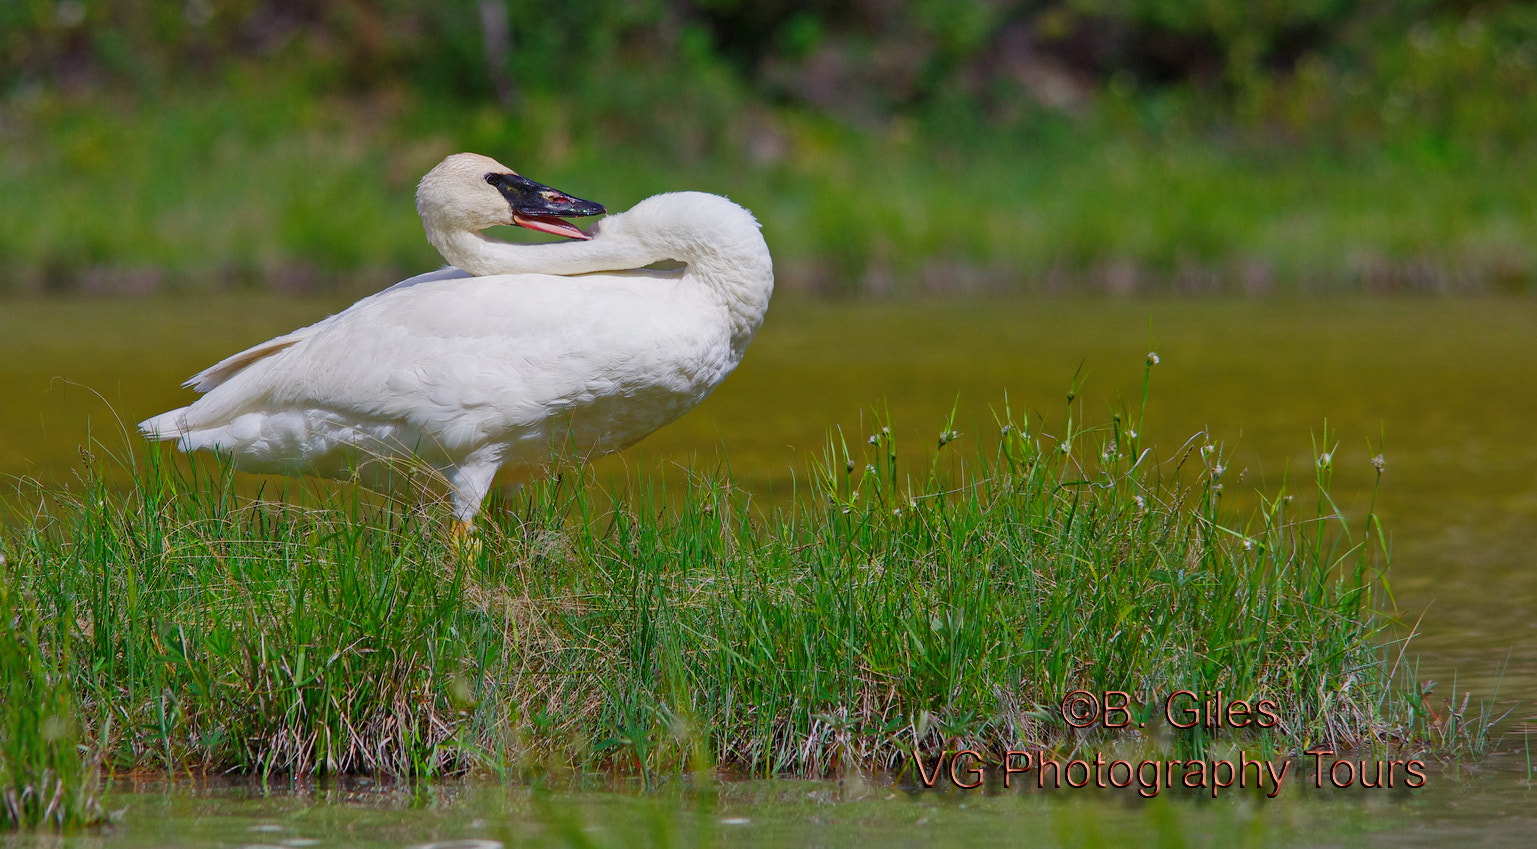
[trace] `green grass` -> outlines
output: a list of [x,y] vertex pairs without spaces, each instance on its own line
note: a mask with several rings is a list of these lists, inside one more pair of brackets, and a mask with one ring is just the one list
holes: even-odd
[[[46,785],[62,739],[74,739],[110,769],[287,774],[443,775],[467,770],[522,774],[577,767],[654,776],[714,767],[760,775],[833,775],[851,770],[902,769],[914,752],[1042,746],[1064,751],[1109,746],[1196,753],[1237,743],[1290,754],[1312,745],[1416,752],[1476,749],[1483,729],[1460,709],[1431,712],[1373,604],[1386,587],[1386,537],[1369,509],[1363,527],[1349,528],[1329,494],[1332,462],[1320,459],[1313,479],[1257,494],[1247,519],[1224,504],[1241,485],[1225,470],[1225,450],[1202,437],[1162,454],[1139,435],[1145,401],[1093,423],[1071,397],[1059,422],[1002,416],[991,438],[956,437],[948,423],[930,447],[904,459],[888,431],[835,435],[801,480],[791,507],[764,514],[729,479],[697,477],[680,493],[637,478],[622,494],[600,491],[583,469],[569,469],[484,513],[478,545],[457,550],[448,541],[442,504],[352,493],[237,499],[228,469],[147,455],[127,492],[103,484],[93,457],[79,487],[45,490],[19,485],[0,544],[8,627],[21,638],[7,686],[30,688],[6,700],[4,766],[9,788]],[[1169,729],[1078,734],[1063,723],[1056,705],[1072,689],[1129,691],[1145,719],[1176,689],[1277,703],[1281,724],[1256,738]],[[52,821],[88,819],[90,769],[70,760],[70,808]],[[34,804],[12,819],[41,821]]]
[[44,632],[45,615],[17,581],[7,580],[0,584],[0,686],[0,814],[0,829],[21,824],[44,824],[59,827],[94,821],[101,817],[96,766],[80,750],[82,728],[70,677],[68,648],[52,643]]

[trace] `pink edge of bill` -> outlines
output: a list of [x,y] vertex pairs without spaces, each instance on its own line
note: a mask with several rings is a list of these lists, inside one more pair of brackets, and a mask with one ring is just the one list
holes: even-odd
[[559,218],[552,216],[527,216],[514,214],[514,223],[525,228],[537,231],[572,239],[589,240],[590,236],[575,226]]

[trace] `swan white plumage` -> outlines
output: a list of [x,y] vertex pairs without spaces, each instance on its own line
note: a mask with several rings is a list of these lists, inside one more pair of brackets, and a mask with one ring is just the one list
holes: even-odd
[[[410,278],[327,319],[238,353],[191,378],[186,385],[206,394],[191,405],[143,421],[139,429],[151,439],[176,440],[181,451],[215,450],[248,471],[361,479],[376,486],[390,479],[395,459],[419,458],[442,474],[450,489],[458,530],[467,531],[500,468],[518,482],[538,473],[562,450],[584,459],[626,448],[696,406],[736,367],[763,320],[773,288],[772,260],[753,215],[721,196],[690,191],[656,195],[601,221],[583,241],[517,245],[490,240],[474,231],[509,220],[504,192],[481,193],[492,175],[511,171],[491,160],[451,158],[425,178],[417,196],[428,234],[445,258],[459,266]],[[669,259],[683,264],[675,271],[644,268]],[[535,218],[550,233],[570,224]]]

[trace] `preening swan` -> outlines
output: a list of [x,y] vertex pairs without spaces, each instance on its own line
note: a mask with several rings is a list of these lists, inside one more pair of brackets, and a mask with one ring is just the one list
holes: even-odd
[[[588,458],[626,448],[696,406],[736,367],[763,320],[774,285],[770,254],[752,213],[723,197],[691,191],[657,195],[602,220],[587,234],[551,216],[585,214],[593,205],[525,180],[489,159],[460,154],[432,169],[418,189],[418,205],[431,241],[456,268],[413,277],[317,323],[236,354],[191,378],[186,385],[206,394],[193,404],[143,421],[139,429],[151,439],[176,440],[181,451],[217,450],[248,471],[360,478],[376,486],[390,477],[391,460],[417,457],[441,473],[450,488],[458,530],[468,530],[499,468],[521,482],[542,471],[558,450]],[[508,222],[584,240],[535,245],[494,242],[475,231]],[[683,264],[671,272],[644,268],[666,259]]]
[[496,225],[514,225],[582,241],[591,237],[560,218],[598,215],[606,212],[601,205],[572,197],[523,177],[490,157],[463,152],[448,157],[426,174],[418,186],[417,206],[428,240],[449,264],[475,276],[516,273],[542,273],[548,270],[532,264],[538,260],[524,251],[525,246],[506,243],[484,235],[481,231]]

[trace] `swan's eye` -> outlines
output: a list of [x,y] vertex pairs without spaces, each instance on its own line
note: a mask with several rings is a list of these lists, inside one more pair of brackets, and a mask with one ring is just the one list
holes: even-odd
[[484,177],[485,182],[494,186],[498,184],[501,175],[493,173],[486,173]]

